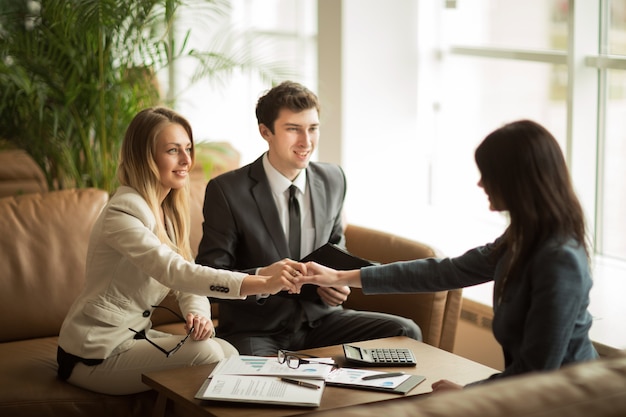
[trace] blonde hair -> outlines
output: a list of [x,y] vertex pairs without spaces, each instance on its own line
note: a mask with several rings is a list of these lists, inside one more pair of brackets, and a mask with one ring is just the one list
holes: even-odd
[[[195,151],[190,123],[181,115],[170,109],[162,107],[155,107],[142,110],[132,120],[127,130],[121,148],[117,175],[121,185],[129,186],[136,190],[146,201],[157,220],[157,237],[187,260],[192,260],[192,253],[189,242],[190,231],[189,202],[189,178],[184,187],[177,189],[172,189],[160,205],[161,180],[158,168],[155,161],[157,138],[166,126],[172,124],[178,124],[184,128],[188,135],[191,142],[191,170],[195,160]],[[170,219],[173,225],[172,238],[167,234],[164,224],[160,219],[160,206],[166,218]]]

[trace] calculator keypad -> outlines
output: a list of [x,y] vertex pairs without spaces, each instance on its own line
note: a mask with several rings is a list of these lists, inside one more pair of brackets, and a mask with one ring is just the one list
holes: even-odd
[[409,349],[396,348],[378,348],[374,349],[370,349],[369,353],[374,361],[374,362],[379,363],[390,363],[394,364],[403,363],[414,363],[414,359],[412,354]]

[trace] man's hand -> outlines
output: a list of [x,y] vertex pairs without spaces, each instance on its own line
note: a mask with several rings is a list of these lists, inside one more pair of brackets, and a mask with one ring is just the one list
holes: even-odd
[[344,303],[347,299],[351,291],[348,286],[340,286],[336,287],[317,287],[317,294],[319,295],[323,302],[330,306],[338,306]]

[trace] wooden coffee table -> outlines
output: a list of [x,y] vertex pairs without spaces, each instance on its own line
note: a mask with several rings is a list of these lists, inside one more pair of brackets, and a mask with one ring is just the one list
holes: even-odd
[[[215,365],[204,365],[150,373],[142,375],[142,381],[159,393],[152,417],[174,416],[252,417],[283,417],[343,407],[354,405],[388,400],[430,393],[432,383],[441,379],[447,379],[460,384],[464,384],[485,378],[499,371],[407,337],[393,337],[352,343],[367,348],[380,347],[410,348],[417,359],[417,367],[404,367],[400,369],[408,373],[426,376],[425,380],[404,396],[387,393],[326,386],[320,407],[314,408],[215,402],[196,400],[194,396]],[[339,366],[344,366],[345,362],[342,345],[337,345],[303,351],[321,357],[333,357]],[[396,371],[400,368],[377,368],[375,370],[388,371]]]

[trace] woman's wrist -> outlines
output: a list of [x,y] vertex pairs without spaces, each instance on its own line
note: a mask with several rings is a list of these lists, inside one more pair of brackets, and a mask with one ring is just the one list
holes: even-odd
[[240,294],[243,296],[247,296],[266,293],[265,288],[266,279],[265,279],[258,275],[248,275],[243,279],[240,290]]
[[338,281],[343,285],[351,287],[358,287],[358,288],[362,287],[360,270],[356,269],[358,270],[338,271],[337,272]]

